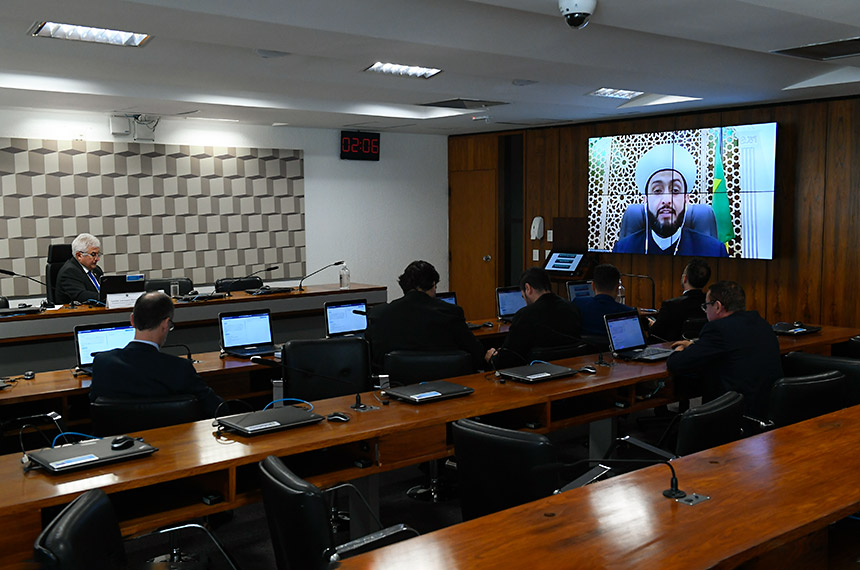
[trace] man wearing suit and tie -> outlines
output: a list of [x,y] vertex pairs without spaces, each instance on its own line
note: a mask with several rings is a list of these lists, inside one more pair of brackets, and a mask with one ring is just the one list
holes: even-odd
[[97,354],[94,359],[92,380],[89,397],[92,402],[100,396],[119,398],[153,398],[177,395],[194,395],[200,403],[201,408],[209,417],[213,417],[223,400],[200,378],[190,360],[160,351],[173,327],[174,306],[171,299],[161,291],[147,292],[136,300],[130,322],[135,328],[135,337],[126,347]]
[[100,280],[104,271],[98,266],[98,262],[101,257],[100,242],[95,236],[84,232],[76,237],[72,243],[73,257],[66,261],[57,276],[56,292],[57,302],[64,304],[73,301],[84,303],[92,299],[99,299]]

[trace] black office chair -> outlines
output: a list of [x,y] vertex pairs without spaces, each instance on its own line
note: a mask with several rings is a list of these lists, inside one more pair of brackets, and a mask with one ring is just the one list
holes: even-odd
[[179,278],[169,278],[149,279],[145,280],[144,290],[148,292],[151,291],[161,291],[170,296],[170,291],[171,283],[176,282],[179,286],[179,295],[185,295],[194,289],[192,279],[185,277],[181,277]]
[[783,356],[783,371],[788,377],[810,375],[833,370],[841,372],[846,376],[846,395],[845,408],[860,404],[860,359],[848,357],[830,356],[800,352],[793,352]]
[[284,370],[284,396],[309,401],[318,400],[359,393],[371,390],[369,349],[366,341],[356,337],[344,337],[324,339],[299,339],[287,341],[282,350],[282,359]]
[[682,325],[681,335],[683,339],[691,340],[699,337],[701,330],[707,322],[707,317],[703,317],[699,318],[687,318]]
[[205,415],[197,398],[192,395],[179,395],[155,398],[116,398],[100,396],[90,404],[90,412],[94,433],[100,436],[124,434],[204,419]]
[[251,277],[239,278],[224,278],[216,280],[215,285],[215,292],[229,292],[255,289],[259,289],[263,286],[263,282],[261,278],[256,276]]
[[548,362],[550,361],[581,356],[597,352],[591,344],[587,343],[577,343],[562,346],[548,347],[536,347],[531,349],[528,356],[529,361],[539,360]]
[[[419,534],[408,526],[401,524],[385,528],[378,524],[381,530],[340,545],[336,545],[329,523],[330,507],[324,494],[332,490],[323,491],[297,476],[276,457],[270,456],[260,463],[262,497],[270,531],[278,570],[308,570],[327,569],[338,560],[390,544]],[[339,485],[338,488],[347,487],[358,493],[352,485]]]
[[[46,526],[34,544],[35,559],[44,570],[115,570],[126,567],[127,559],[118,521],[108,496],[100,488],[82,493],[67,506]],[[203,531],[210,539],[231,568],[237,569],[236,564],[217,539],[206,528],[196,524],[187,524],[176,527],[161,529],[151,534],[172,534],[184,529],[192,528]],[[174,551],[175,555],[182,556],[181,552]]]
[[831,354],[835,356],[858,359],[860,359],[860,336],[855,336],[844,342],[833,344],[831,348]]
[[10,307],[9,303],[8,298],[4,296],[0,296],[0,309],[5,309]]
[[582,334],[582,341],[590,346],[590,353],[596,353],[609,352],[610,347],[608,337],[604,335],[594,335]]
[[397,385],[408,385],[426,381],[437,380],[470,374],[476,372],[471,357],[468,353],[459,350],[433,351],[394,350],[384,355],[383,362],[383,372],[389,375],[391,383]]
[[56,293],[56,285],[58,274],[60,270],[67,260],[73,257],[72,248],[71,244],[50,244],[48,247],[47,260],[45,272],[46,294],[47,302],[51,304],[60,304],[69,302],[71,300],[65,295],[58,296]]
[[846,396],[848,385],[845,375],[841,372],[833,370],[812,375],[782,378],[775,383],[771,390],[768,408],[768,417],[769,421],[765,427],[782,427],[844,408],[848,404]]
[[[561,487],[560,469],[556,449],[545,435],[529,432],[523,432],[489,425],[465,418],[452,423],[453,436],[457,462],[458,484],[463,520],[472,519],[551,495]],[[591,482],[609,470],[600,466],[590,470],[565,489]]]
[[619,440],[649,451],[668,460],[677,457],[687,455],[737,440],[743,435],[743,395],[730,391],[705,404],[687,410],[678,416],[678,431],[673,453],[629,436],[620,437]]

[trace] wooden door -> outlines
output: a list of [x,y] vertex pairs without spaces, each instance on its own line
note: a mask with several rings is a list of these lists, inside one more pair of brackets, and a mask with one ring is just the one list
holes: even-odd
[[449,241],[450,263],[449,273],[450,289],[456,292],[458,303],[464,310],[467,319],[486,319],[495,316],[495,290],[499,268],[498,218],[499,214],[497,174],[495,170],[471,170],[449,172]]

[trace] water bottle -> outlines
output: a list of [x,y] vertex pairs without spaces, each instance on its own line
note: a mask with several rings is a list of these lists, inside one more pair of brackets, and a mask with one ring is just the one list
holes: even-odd
[[619,280],[619,285],[617,294],[616,299],[617,302],[626,305],[626,290],[623,284]]
[[339,279],[339,283],[340,289],[350,289],[350,272],[346,265],[343,265],[340,270]]

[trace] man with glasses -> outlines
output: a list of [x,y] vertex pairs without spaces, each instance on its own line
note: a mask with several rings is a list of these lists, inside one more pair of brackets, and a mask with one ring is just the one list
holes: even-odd
[[80,303],[99,299],[100,280],[104,271],[97,265],[101,257],[100,242],[94,235],[83,233],[75,238],[72,243],[73,257],[66,261],[58,273],[56,287],[56,294],[57,302],[63,304],[75,301]]
[[743,394],[746,412],[758,417],[764,417],[770,390],[774,382],[782,377],[779,343],[770,325],[755,311],[746,311],[744,290],[738,283],[730,281],[719,281],[712,284],[701,307],[708,320],[696,341],[680,340],[672,344],[676,352],[667,359],[667,368],[674,376],[695,374],[703,380],[700,392],[707,401],[730,390]]
[[136,301],[131,318],[131,323],[135,328],[135,337],[126,347],[97,354],[94,359],[92,382],[89,395],[91,402],[100,396],[119,398],[153,398],[177,395],[194,395],[200,403],[202,411],[210,417],[214,416],[218,407],[223,401],[197,374],[190,360],[165,353],[160,351],[173,327],[174,306],[171,299],[160,290],[143,294]]

